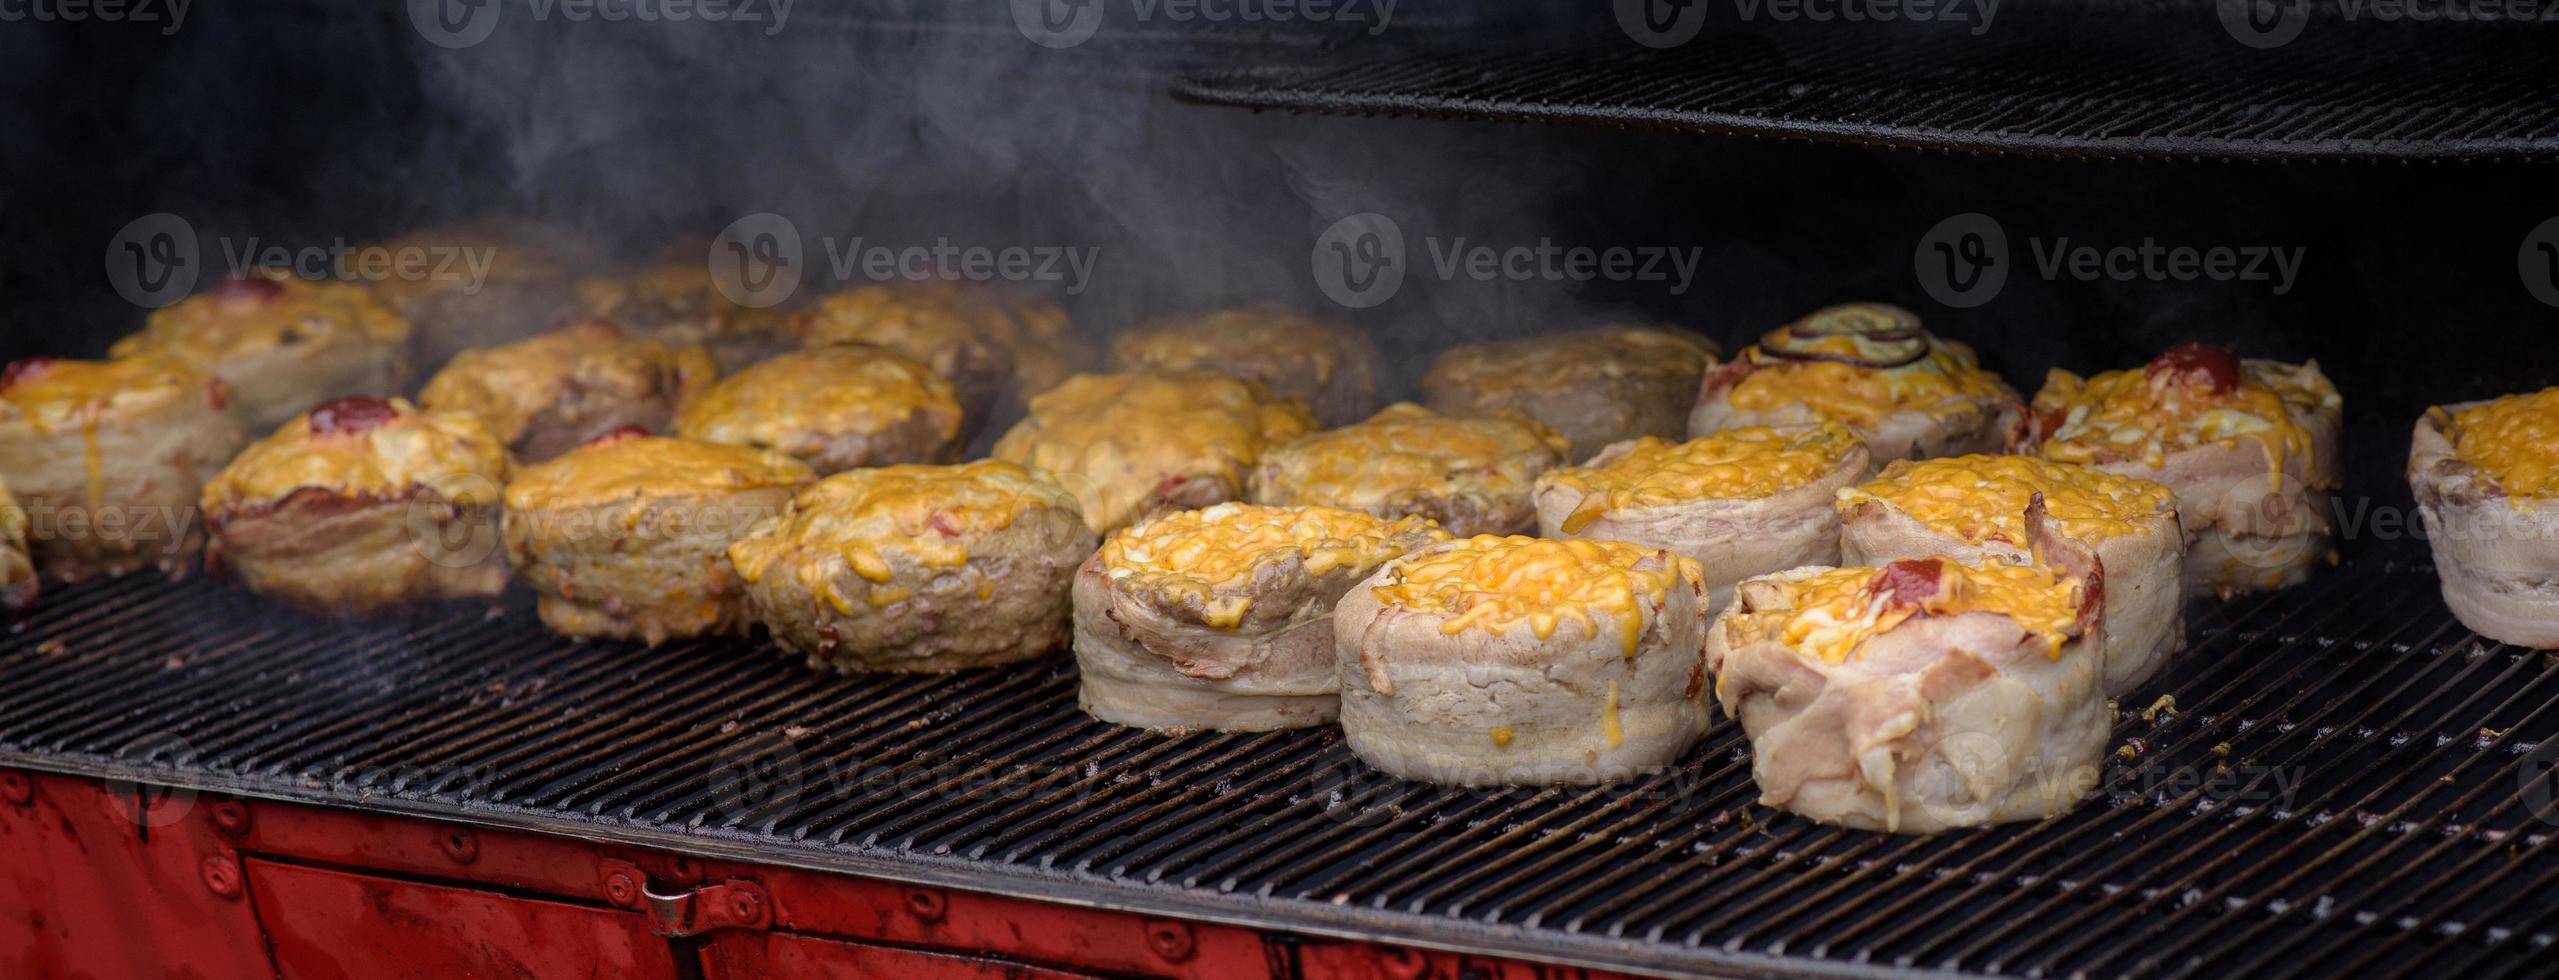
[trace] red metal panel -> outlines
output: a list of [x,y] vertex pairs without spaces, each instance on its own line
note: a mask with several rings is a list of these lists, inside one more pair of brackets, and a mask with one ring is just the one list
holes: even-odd
[[[0,771],[0,975],[12,978],[271,978],[273,974],[249,903],[239,898],[237,862],[206,819],[210,803],[189,794],[102,784],[98,781]],[[229,897],[214,890],[227,881]]]
[[624,912],[485,891],[251,860],[246,875],[284,978],[349,978],[558,977],[675,978],[674,961],[665,942],[650,934],[642,917]]
[[701,952],[705,980],[766,980],[777,977],[894,977],[900,980],[1067,980],[1095,976],[963,954],[906,949],[792,935],[764,933],[725,933],[709,940]]

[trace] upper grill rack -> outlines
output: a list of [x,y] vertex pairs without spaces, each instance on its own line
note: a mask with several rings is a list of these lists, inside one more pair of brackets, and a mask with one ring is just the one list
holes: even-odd
[[[1095,724],[1075,710],[1073,666],[1065,659],[955,676],[822,677],[756,643],[695,641],[659,650],[553,639],[521,608],[352,626],[301,621],[219,587],[136,576],[59,591],[0,647],[0,764],[390,810],[1167,914],[1643,970],[1857,974],[1909,969],[2036,975],[2434,975],[2493,976],[2546,972],[2559,920],[2546,746],[2559,730],[2559,672],[2545,654],[2482,643],[2449,619],[2425,566],[2373,559],[2326,571],[2308,587],[2194,609],[2195,647],[2164,681],[2125,703],[2103,792],[2069,816],[2035,824],[1916,839],[1823,827],[1755,805],[1744,739],[1726,720],[1676,769],[1620,788],[1471,791],[1406,784],[1365,771],[1328,732],[1170,738]],[[2158,692],[2174,692],[2179,707],[2144,714]]]
[[[2547,24],[2383,20],[2395,7],[2351,0],[2223,1],[2261,17],[2227,24],[2212,3],[1945,3],[1946,10],[1998,10],[1982,30],[1963,23],[1861,23],[1740,17],[1762,4],[1680,6],[1709,18],[1693,37],[1666,49],[1649,48],[1610,23],[1567,43],[1425,45],[1412,50],[1260,51],[1251,58],[1207,63],[1175,80],[1174,94],[1193,101],[1246,107],[1643,127],[1985,153],[2074,157],[2362,160],[2548,159],[2559,156],[2559,108],[2541,96],[2559,83],[2559,33]],[[2407,4],[2428,14],[2457,2]]]

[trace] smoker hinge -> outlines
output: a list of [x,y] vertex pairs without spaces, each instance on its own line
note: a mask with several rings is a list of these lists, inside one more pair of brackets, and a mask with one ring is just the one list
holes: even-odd
[[695,886],[669,886],[651,879],[637,867],[618,861],[607,861],[607,897],[613,904],[647,913],[653,934],[667,938],[687,937],[724,929],[770,929],[773,916],[771,897],[760,884],[742,878]]

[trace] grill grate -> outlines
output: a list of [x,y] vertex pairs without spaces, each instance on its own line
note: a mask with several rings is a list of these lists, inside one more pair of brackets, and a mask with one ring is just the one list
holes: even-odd
[[531,828],[1142,911],[1637,969],[1858,973],[1899,968],[2035,975],[2347,975],[2543,973],[2559,928],[2559,858],[2552,853],[2545,744],[2559,748],[2559,671],[2545,654],[2481,643],[2449,619],[2424,565],[2377,556],[2348,563],[2289,593],[2198,605],[2195,650],[2153,690],[2175,692],[2179,707],[2144,717],[2151,693],[2127,701],[2115,740],[2145,750],[2112,760],[2102,796],[2052,822],[1925,839],[1825,828],[1756,806],[1744,740],[1727,721],[1676,770],[1614,789],[1451,790],[1401,783],[1365,771],[1328,732],[1169,738],[1097,725],[1074,709],[1074,669],[1065,659],[953,677],[824,677],[750,643],[693,642],[655,651],[551,639],[523,608],[352,626],[304,622],[219,586],[133,577],[59,590],[0,647],[0,763]]
[[[1659,128],[1960,151],[2052,156],[2298,159],[2546,159],[2559,155],[2559,108],[2537,95],[2559,84],[2558,36],[2544,23],[2387,20],[2371,2],[2279,2],[2299,33],[2270,48],[2242,42],[2246,27],[2225,28],[2212,2],[2012,3],[1978,33],[1970,23],[1864,23],[1741,17],[1761,4],[1671,6],[1709,18],[1691,39],[1660,51],[1637,43],[1613,24],[1591,29],[1576,43],[1427,45],[1404,51],[1305,49],[1210,62],[1175,80],[1175,94],[1192,101],[1245,107]],[[1953,12],[1980,11],[1983,3],[1938,4]]]

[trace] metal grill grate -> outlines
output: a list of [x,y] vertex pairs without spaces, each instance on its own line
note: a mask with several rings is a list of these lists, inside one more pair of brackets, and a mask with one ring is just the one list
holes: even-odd
[[[2546,159],[2559,154],[2559,107],[2538,96],[2559,84],[2559,36],[2545,23],[2383,20],[2371,3],[2296,1],[2272,6],[2299,20],[2297,37],[2269,48],[2244,43],[2208,2],[2010,4],[1978,35],[1968,24],[1855,24],[1838,21],[1743,21],[1723,7],[1693,38],[1665,50],[1648,48],[1607,26],[1578,43],[1431,47],[1411,51],[1263,52],[1198,68],[1175,82],[1175,94],[1192,101],[1245,107],[1647,127],[1954,150],[2054,156],[2315,159]],[[1978,12],[1984,4],[1941,5]]]
[[2375,558],[2328,571],[2307,588],[2197,608],[2195,650],[2153,691],[2174,692],[2180,708],[2144,717],[2151,692],[2128,701],[2115,738],[2144,751],[2112,761],[2102,797],[2055,821],[1927,839],[1825,828],[1756,806],[1742,737],[1725,722],[1675,771],[1611,790],[1448,791],[1375,777],[1325,732],[1168,738],[1099,725],[1077,713],[1066,659],[960,677],[819,677],[753,643],[703,642],[653,651],[552,639],[521,609],[357,626],[308,623],[216,586],[134,577],[59,591],[0,647],[0,764],[376,808],[1183,916],[1639,969],[1858,972],[1905,968],[2017,974],[2306,975],[2546,973],[2559,918],[2548,796],[2546,744],[2559,752],[2559,671],[2545,654],[2479,643],[2447,616],[2427,567]]

